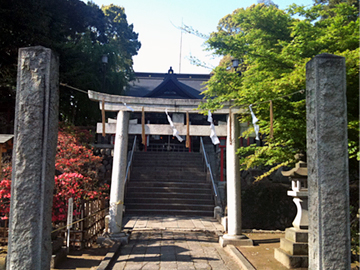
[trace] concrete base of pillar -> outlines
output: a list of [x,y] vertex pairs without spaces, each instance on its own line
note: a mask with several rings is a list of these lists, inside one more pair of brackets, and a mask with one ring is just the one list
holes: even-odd
[[243,246],[253,246],[253,240],[244,235],[231,235],[225,234],[219,238],[219,242],[222,247],[225,247],[226,245]]

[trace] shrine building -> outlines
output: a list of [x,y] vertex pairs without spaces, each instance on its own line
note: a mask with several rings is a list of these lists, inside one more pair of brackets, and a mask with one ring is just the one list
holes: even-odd
[[[167,73],[136,72],[136,80],[129,83],[124,92],[124,96],[135,97],[174,99],[188,99],[199,100],[203,99],[202,91],[205,91],[206,83],[210,78],[210,74],[175,74],[171,66]],[[190,145],[187,149],[184,143],[179,142],[173,135],[160,134],[158,135],[146,135],[146,139],[147,143],[143,146],[140,142],[138,148],[145,151],[175,151],[179,152],[190,151],[198,152],[200,144],[199,136],[190,136]],[[167,115],[163,112],[150,112],[145,114],[145,124],[159,124],[168,125]],[[102,131],[102,127],[99,122],[97,129],[98,133],[97,138],[98,144],[104,145],[113,145],[115,132],[107,133],[103,137]],[[209,126],[206,115],[197,113],[189,113],[189,125],[198,125]],[[213,121],[215,126],[222,125],[226,125],[226,115],[222,114],[213,114]],[[256,142],[254,134],[248,138],[240,138],[239,141],[240,146],[247,146],[251,144],[261,144],[261,142]],[[141,112],[133,112],[130,123],[141,123]],[[179,115],[175,114],[173,121],[176,123],[181,123],[186,124],[185,114]],[[226,134],[217,134],[223,146],[225,144]],[[249,123],[245,124],[240,124],[241,132],[248,129]],[[185,141],[185,135],[182,135]],[[129,134],[131,138],[134,136]],[[110,123],[113,120],[109,119]]]

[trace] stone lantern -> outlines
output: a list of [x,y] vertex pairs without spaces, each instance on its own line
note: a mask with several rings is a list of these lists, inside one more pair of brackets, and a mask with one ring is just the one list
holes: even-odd
[[308,198],[307,175],[307,164],[301,161],[296,164],[295,168],[288,171],[282,172],[283,175],[288,177],[291,182],[292,190],[287,192],[288,196],[294,197],[293,200],[297,208],[297,214],[292,224],[296,229],[303,229],[308,230]]
[[307,175],[307,164],[301,161],[296,164],[295,168],[288,171],[282,172],[283,175],[289,177],[292,189],[287,192],[288,195],[292,197],[297,209],[297,214],[292,224],[295,227],[287,228],[285,231],[285,238],[280,238],[280,248],[276,248],[274,251],[274,257],[285,266],[292,269],[297,268],[308,268],[308,198]]

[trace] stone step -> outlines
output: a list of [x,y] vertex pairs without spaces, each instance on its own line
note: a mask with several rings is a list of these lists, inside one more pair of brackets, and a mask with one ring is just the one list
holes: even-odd
[[191,182],[177,181],[170,182],[172,181],[135,181],[133,180],[128,182],[128,187],[174,187],[195,188],[210,188],[211,190],[211,184],[208,182],[204,181],[204,182],[195,181]]
[[128,203],[171,203],[180,204],[182,203],[187,204],[191,204],[214,205],[214,201],[211,197],[211,199],[188,198],[176,198],[172,197],[168,198],[160,198],[158,197],[154,198],[134,197],[126,197],[125,201],[125,205]]
[[198,182],[206,182],[206,174],[204,173],[191,173],[193,174],[188,173],[176,172],[163,172],[165,173],[157,172],[150,172],[152,173],[141,171],[132,171],[130,176],[131,178],[129,179],[136,181],[185,181]]
[[163,187],[140,187],[138,186],[136,187],[131,186],[127,188],[127,192],[130,194],[135,193],[141,192],[140,193],[144,192],[153,193],[161,193],[165,192],[173,194],[180,193],[190,193],[196,196],[196,194],[211,194],[211,188],[195,188],[175,187],[169,187],[171,186]]
[[280,248],[286,252],[291,255],[308,255],[308,243],[306,242],[294,242],[285,238],[281,238],[280,241]]
[[285,238],[293,242],[299,242],[304,243],[308,242],[308,230],[300,230],[296,229],[293,227],[289,228],[288,227],[285,231]]
[[212,194],[210,193],[202,194],[198,194],[194,195],[194,193],[179,193],[159,192],[156,193],[152,192],[137,192],[132,193],[128,192],[126,197],[129,198],[140,198],[138,197],[145,198],[179,198],[177,199],[184,198],[203,199],[213,200],[212,199]]
[[148,163],[163,164],[163,163],[168,165],[172,164],[181,165],[186,165],[191,163],[192,162],[198,165],[203,165],[203,159],[201,158],[185,157],[179,158],[175,156],[174,157],[168,156],[170,157],[162,156],[158,156],[140,157],[134,156],[134,161],[133,159],[134,164],[137,163]]
[[144,166],[139,167],[133,166],[132,169],[133,172],[143,172],[150,173],[154,172],[159,173],[177,172],[177,173],[181,172],[191,174],[195,173],[197,174],[201,174],[205,175],[206,173],[206,169],[205,171],[203,167],[199,167],[193,166],[195,167],[191,167],[173,166],[175,167],[168,166],[164,165],[166,166],[148,166],[142,167]]
[[129,183],[133,181],[136,182],[155,182],[153,183],[161,182],[168,182],[185,183],[190,185],[192,183],[208,183],[208,181],[204,178],[199,180],[199,179],[196,180],[190,177],[182,178],[178,177],[180,176],[176,176],[173,178],[169,178],[163,177],[155,178],[158,176],[149,176],[139,177],[137,176],[136,178],[131,175],[131,179],[129,182]]
[[192,173],[201,174],[206,174],[206,172],[202,166],[200,167],[192,166],[194,167],[176,166],[168,166],[164,163],[163,166],[155,166],[151,165],[143,167],[144,166],[139,167],[135,166],[132,167],[133,172],[137,172],[139,171],[149,173],[155,172],[166,173],[170,173],[174,172],[178,173],[180,172],[192,174]]
[[154,157],[152,156],[159,157],[171,157],[186,158],[190,157],[197,158],[202,158],[202,153],[198,152],[178,152],[152,151],[145,152],[143,151],[137,151],[133,154],[137,157]]
[[275,248],[274,251],[274,255],[275,259],[279,261],[281,263],[286,267],[290,269],[297,268],[308,268],[308,256],[306,255],[293,255],[289,254],[280,248]]
[[136,152],[135,155],[125,198],[126,213],[133,214],[166,214],[195,215],[212,216],[213,212],[214,204],[211,185],[206,179],[207,174],[205,172],[201,153],[176,152]]
[[[130,177],[131,175],[131,179],[135,179],[135,180],[139,179],[144,180],[148,179],[151,180],[170,180],[168,179],[185,180],[197,179],[201,182],[205,181],[207,176],[206,173],[199,172],[197,173],[192,173],[177,171],[154,171],[142,170],[140,171],[132,171]],[[195,181],[193,182],[199,182],[197,181],[193,180]]]
[[192,210],[177,210],[157,209],[132,209],[130,210],[126,210],[126,214],[137,215],[175,215],[194,216],[213,216],[213,211]]
[[203,161],[201,160],[194,160],[190,159],[182,160],[161,159],[160,159],[155,158],[151,159],[134,159],[133,164],[132,162],[133,167],[148,167],[152,166],[161,167],[181,167],[179,166],[188,167],[198,167],[203,169],[204,168]]
[[126,210],[139,209],[149,209],[176,210],[199,210],[204,211],[202,210],[208,211],[212,211],[214,207],[213,205],[209,205],[189,204],[184,204],[164,203],[148,203],[144,204],[140,203],[128,203],[124,206],[126,206]]

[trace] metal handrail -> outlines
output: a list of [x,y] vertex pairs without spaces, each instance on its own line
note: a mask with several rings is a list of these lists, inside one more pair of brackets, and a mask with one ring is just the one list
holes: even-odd
[[217,187],[214,180],[213,174],[211,168],[211,166],[208,160],[208,158],[204,145],[202,137],[200,137],[200,142],[202,151],[205,161],[206,167],[208,168],[210,177],[212,184],[213,189],[215,197],[215,201],[216,205],[221,207],[222,209],[222,204],[220,199],[218,195],[218,192]]
[[133,152],[134,154],[136,143],[137,137],[136,135],[133,143],[132,149],[130,153],[130,157],[128,158],[128,162],[126,171],[125,180],[125,184],[126,184],[128,177],[128,176],[132,162],[133,158]]

